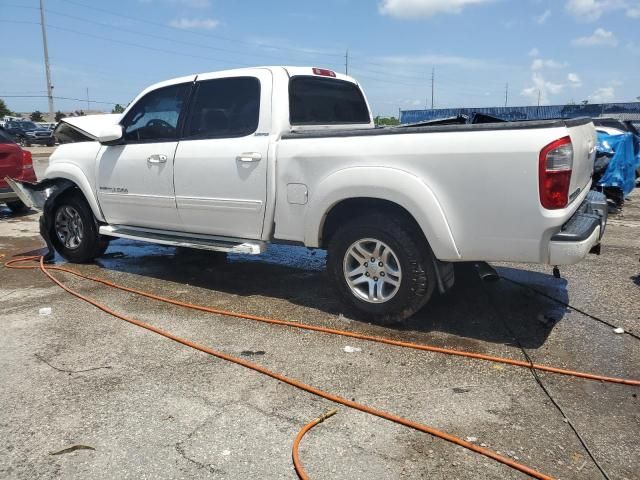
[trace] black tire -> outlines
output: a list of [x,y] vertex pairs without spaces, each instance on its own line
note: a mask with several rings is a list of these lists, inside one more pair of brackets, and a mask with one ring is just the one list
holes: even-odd
[[[103,254],[108,246],[108,241],[98,233],[98,227],[90,207],[81,194],[73,192],[60,196],[52,210],[51,229],[49,233],[52,242],[57,252],[68,261],[74,263],[85,263],[90,261]],[[65,244],[64,240],[65,235],[59,232],[57,221],[59,213],[64,217],[64,212],[60,212],[68,207],[77,213],[76,224],[81,224],[81,228],[82,234],[78,238],[77,245],[70,246]]]
[[30,147],[31,145],[29,141],[28,141],[26,137],[19,137],[19,144],[23,147]]
[[27,211],[28,207],[23,202],[19,200],[14,200],[16,201],[12,201],[6,202],[7,207],[14,213],[22,213]]
[[[399,324],[409,318],[424,306],[432,296],[436,283],[436,278],[432,252],[422,234],[411,222],[396,215],[388,214],[369,214],[348,221],[349,223],[338,228],[331,238],[328,246],[327,271],[342,300],[355,309],[359,317],[364,320],[383,325]],[[395,294],[388,300],[382,303],[371,303],[357,296],[347,282],[343,267],[347,253],[352,245],[362,239],[373,239],[385,243],[394,253],[402,273],[399,285]]]
[[55,146],[55,142],[48,142],[46,145],[49,147],[53,147]]

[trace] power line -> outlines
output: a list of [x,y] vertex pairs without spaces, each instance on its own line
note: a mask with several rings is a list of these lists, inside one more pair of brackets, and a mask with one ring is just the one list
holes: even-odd
[[[99,22],[89,19],[59,12],[52,10],[47,10],[48,13],[89,23],[102,26],[111,30],[115,29],[137,35],[160,39],[176,43],[238,55],[263,58],[267,57],[282,60],[274,55],[256,54],[231,50],[167,37],[160,35],[142,32]],[[49,24],[49,28],[54,28],[113,42],[169,53],[221,62],[228,62],[229,60],[201,56],[160,49],[156,47],[151,47],[98,36],[93,34],[89,34]],[[177,29],[184,33],[183,29],[124,15],[70,0],[61,0],[72,4],[142,23],[168,28]],[[378,70],[360,68],[359,70],[368,73],[381,74],[387,77],[394,77],[421,80],[418,76]],[[280,50],[293,51],[307,55],[326,55],[335,56],[340,54],[326,54],[310,52],[304,49],[294,49],[264,44],[264,47]],[[261,46],[253,43],[236,40],[200,32],[186,32],[203,36],[241,43],[257,47]],[[420,87],[420,84],[377,79],[375,81],[409,86]],[[345,71],[348,71],[351,56],[347,50],[345,57]],[[388,65],[379,64],[372,62],[362,62],[363,65],[378,65],[388,69]],[[244,66],[254,66],[249,64],[237,62],[233,65]],[[21,8],[36,8],[15,5],[8,5]],[[463,90],[456,89],[458,93],[463,93]],[[373,80],[375,78],[370,76],[368,78]]]
[[[207,37],[251,46],[298,52],[306,54],[312,54],[320,56],[342,57],[342,54],[325,52],[313,52],[303,49],[266,44],[255,45],[255,43],[208,33],[193,31],[188,31],[188,33],[204,37]],[[72,0],[60,0],[67,3],[126,19],[161,27],[180,31],[184,33],[186,30],[174,26],[148,20],[137,17],[129,16],[83,3]]]
[[[48,95],[6,95],[0,94],[0,97],[7,98],[48,98]],[[64,100],[76,101],[81,102],[87,102],[87,99],[57,96],[52,96],[53,99]],[[111,102],[103,101],[91,100],[91,103],[111,105],[115,105],[121,102]]]

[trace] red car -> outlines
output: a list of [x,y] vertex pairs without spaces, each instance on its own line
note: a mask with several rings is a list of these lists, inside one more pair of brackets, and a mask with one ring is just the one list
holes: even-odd
[[36,182],[36,177],[32,161],[32,156],[30,152],[22,149],[7,133],[0,129],[0,204],[5,203],[14,212],[19,212],[27,209],[26,205],[22,202],[8,185],[3,178],[8,177],[22,181],[32,182]]

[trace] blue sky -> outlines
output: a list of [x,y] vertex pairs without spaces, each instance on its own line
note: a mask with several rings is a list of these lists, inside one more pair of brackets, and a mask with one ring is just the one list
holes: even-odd
[[[431,71],[435,68],[435,107],[504,105],[507,82],[509,105],[547,104],[573,101],[635,101],[640,94],[640,0],[260,0],[44,0],[55,96],[85,99],[88,87],[90,100],[126,104],[146,85],[180,75],[244,66],[281,64],[323,66],[344,72],[345,52],[349,49],[349,73],[362,81],[375,114],[397,114],[398,109],[421,108],[431,101]],[[47,110],[46,98],[18,98],[25,95],[43,95],[46,87],[37,0],[0,0],[0,30],[4,45],[0,53],[0,95],[14,111]],[[88,107],[86,101],[55,100],[56,110],[69,111]],[[109,103],[92,103],[91,109],[111,109]]]

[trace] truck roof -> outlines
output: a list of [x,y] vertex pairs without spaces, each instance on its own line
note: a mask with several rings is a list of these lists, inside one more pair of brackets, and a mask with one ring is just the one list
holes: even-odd
[[[257,66],[251,67],[205,72],[178,77],[156,83],[144,89],[143,93],[147,92],[154,89],[195,80],[198,77],[212,74],[213,73],[230,76],[235,75],[239,76],[246,72],[258,69],[263,69],[274,70],[281,69],[285,71],[289,77],[301,75],[318,76],[324,76],[328,78],[335,78],[340,80],[346,81],[360,85],[354,78],[329,69],[321,67],[301,66]],[[331,75],[318,75],[315,71],[331,72]]]

